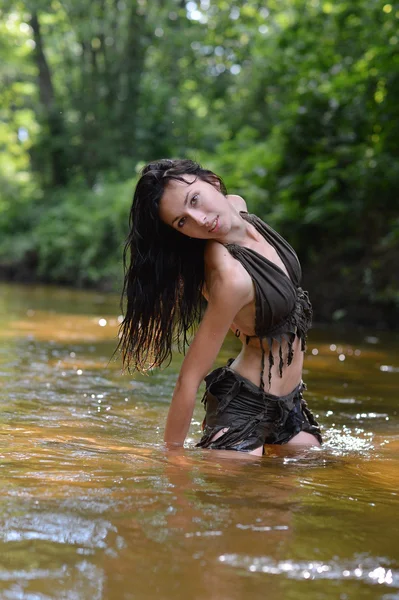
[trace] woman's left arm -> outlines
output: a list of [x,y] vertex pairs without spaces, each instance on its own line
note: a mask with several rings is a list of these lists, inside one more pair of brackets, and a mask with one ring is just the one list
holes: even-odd
[[206,374],[210,371],[232,322],[241,308],[250,301],[248,288],[236,275],[234,268],[228,267],[217,273],[212,277],[213,283],[210,287],[208,305],[198,330],[183,361],[177,381],[167,419],[164,437],[165,442],[171,446],[182,446],[190,425],[199,386]]

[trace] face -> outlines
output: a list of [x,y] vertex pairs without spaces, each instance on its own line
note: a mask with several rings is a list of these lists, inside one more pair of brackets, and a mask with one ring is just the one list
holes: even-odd
[[227,199],[216,187],[192,175],[182,176],[190,184],[172,179],[166,187],[160,202],[159,214],[162,221],[187,236],[199,239],[216,239],[229,231],[231,224],[231,217]]

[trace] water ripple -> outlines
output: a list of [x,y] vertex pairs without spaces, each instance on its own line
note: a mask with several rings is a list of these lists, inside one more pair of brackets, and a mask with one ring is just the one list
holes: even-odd
[[316,561],[293,561],[289,560],[277,561],[265,556],[259,557],[252,557],[247,555],[231,554],[223,554],[219,556],[219,561],[233,567],[244,568],[251,572],[260,572],[275,575],[283,575],[291,579],[320,579],[339,580],[343,579],[362,580],[368,583],[377,584],[383,584],[399,588],[399,570],[377,563],[385,563],[385,559],[368,557],[351,561],[350,563],[342,564],[337,561],[326,562]]
[[47,513],[48,514],[16,516],[7,519],[7,523],[3,524],[0,531],[0,540],[4,542],[17,542],[27,540],[42,540],[54,542],[62,544],[78,544],[90,548],[106,548],[106,538],[110,531],[116,532],[116,528],[108,522],[104,520],[87,519],[74,515],[67,515]]

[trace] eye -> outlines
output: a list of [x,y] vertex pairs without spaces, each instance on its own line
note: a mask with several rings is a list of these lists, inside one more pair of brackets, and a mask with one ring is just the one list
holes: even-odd
[[178,221],[177,226],[179,228],[183,227],[184,224],[186,219],[184,216],[183,218]]
[[191,206],[195,206],[197,203],[199,199],[199,194],[194,194],[193,197],[192,197],[190,202]]

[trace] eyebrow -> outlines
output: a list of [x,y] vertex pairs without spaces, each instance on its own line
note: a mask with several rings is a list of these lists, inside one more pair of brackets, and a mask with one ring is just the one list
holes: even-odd
[[[188,191],[185,197],[184,204],[184,206],[186,206],[190,192],[191,191]],[[171,224],[174,225],[175,222],[181,218],[180,215],[178,216],[173,220]]]

